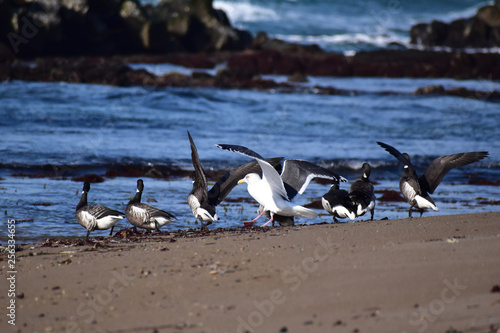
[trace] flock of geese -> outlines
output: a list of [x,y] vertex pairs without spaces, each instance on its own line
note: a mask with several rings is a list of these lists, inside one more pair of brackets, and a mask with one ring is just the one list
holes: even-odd
[[[329,179],[332,183],[330,190],[322,196],[322,206],[330,214],[337,223],[339,217],[353,220],[370,212],[373,221],[375,206],[374,188],[369,178],[371,170],[369,163],[364,163],[362,167],[363,174],[353,182],[348,191],[340,189],[339,183],[348,181],[334,172],[304,160],[284,160],[280,157],[266,159],[250,149],[240,145],[216,144],[217,148],[241,154],[254,160],[229,171],[208,190],[206,175],[202,167],[194,142],[188,130],[194,174],[193,187],[187,199],[190,208],[195,218],[200,220],[202,230],[218,219],[216,208],[236,185],[246,182],[249,194],[260,204],[258,216],[243,225],[250,227],[265,214],[269,220],[261,226],[276,222],[282,225],[293,225],[293,218],[297,216],[312,219],[317,216],[317,212],[293,203],[293,198],[298,194],[302,194],[312,179],[317,178]],[[438,157],[430,163],[423,175],[418,177],[408,155],[385,143],[376,142],[383,148],[401,162],[404,166],[399,185],[402,194],[410,205],[408,217],[412,218],[412,211],[420,212],[420,217],[426,209],[439,210],[430,196],[450,170],[476,162],[488,156],[488,152],[466,152]],[[76,218],[80,225],[86,228],[88,238],[91,231],[111,229],[110,236],[115,224],[126,217],[134,227],[158,231],[160,227],[175,220],[175,216],[165,211],[141,202],[141,198],[144,188],[143,179],[138,179],[136,195],[128,202],[124,213],[106,207],[97,205],[88,205],[87,198],[90,187],[88,182],[84,183],[80,201],[76,208]]]

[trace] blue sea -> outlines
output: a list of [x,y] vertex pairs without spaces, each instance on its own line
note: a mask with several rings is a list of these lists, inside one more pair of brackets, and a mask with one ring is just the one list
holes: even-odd
[[[313,88],[306,92],[282,93],[274,91],[234,90],[203,88],[114,87],[97,85],[14,81],[0,83],[0,213],[0,242],[6,243],[8,221],[16,220],[16,238],[21,242],[32,242],[54,237],[86,236],[86,230],[75,221],[75,208],[81,196],[82,183],[71,179],[75,176],[94,173],[104,175],[111,166],[129,165],[162,166],[192,170],[191,155],[187,133],[189,129],[198,149],[204,169],[227,169],[249,161],[243,156],[215,148],[216,143],[229,143],[247,146],[265,157],[281,156],[291,159],[305,159],[326,167],[332,167],[351,182],[360,176],[362,162],[369,162],[373,168],[371,177],[377,191],[398,190],[401,168],[396,159],[377,145],[375,141],[382,141],[410,154],[419,174],[435,157],[465,151],[489,150],[489,157],[477,163],[449,172],[432,197],[441,210],[426,212],[426,216],[500,211],[500,186],[468,185],[470,177],[480,177],[494,182],[500,179],[500,101],[432,95],[413,95],[415,89],[431,85],[442,85],[446,88],[463,87],[485,91],[500,90],[500,83],[483,79],[462,81],[444,79],[308,77],[310,81],[301,85],[316,85],[358,90],[359,94],[331,96],[315,94]],[[326,50],[345,54],[409,44],[410,25],[435,19],[446,21],[473,15],[478,8],[489,2],[463,1],[444,2],[414,1],[275,1],[215,1],[213,5],[226,11],[233,25],[253,32],[266,31],[270,36],[305,44],[316,43]],[[144,178],[145,187],[143,201],[177,215],[177,222],[164,226],[161,230],[175,230],[199,227],[188,206],[186,199],[193,185],[190,177]],[[106,181],[90,185],[89,203],[103,205],[123,211],[130,197],[134,195],[137,177],[104,177]],[[208,228],[236,227],[256,216],[258,205],[249,197],[245,184],[236,187],[218,209],[220,220]],[[408,217],[408,204],[404,202],[389,202],[378,200],[374,219]],[[307,204],[317,200],[330,189],[328,185],[313,182],[303,195],[296,198],[297,204]],[[172,72],[190,73],[191,69],[165,64],[130,64],[135,68],[144,68],[156,74]],[[313,220],[297,218],[296,223],[332,222],[332,217],[318,208],[319,217]],[[41,172],[41,166],[54,170],[56,177],[31,177]],[[131,227],[127,220],[121,220],[114,229]],[[110,231],[94,231],[91,235],[106,236]],[[269,76],[276,81],[285,81],[287,77]]]

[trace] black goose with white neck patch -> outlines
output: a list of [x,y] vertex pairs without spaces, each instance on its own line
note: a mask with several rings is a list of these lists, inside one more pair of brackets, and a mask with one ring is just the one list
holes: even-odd
[[87,195],[90,190],[90,182],[85,182],[83,186],[81,199],[76,208],[76,218],[79,224],[87,229],[87,239],[91,231],[98,230],[105,230],[111,228],[110,235],[112,235],[114,225],[120,220],[125,218],[121,212],[99,205],[87,205]]
[[373,220],[375,207],[375,203],[374,188],[369,178],[371,173],[371,166],[367,163],[362,164],[363,175],[356,180],[351,186],[349,192],[349,196],[351,200],[355,206],[355,212],[357,217],[362,216],[367,212],[371,212],[371,220]]
[[334,181],[330,189],[327,193],[322,196],[322,206],[329,214],[333,215],[333,221],[338,222],[337,218],[348,218],[353,221],[356,217],[356,206],[352,201],[349,195],[348,191],[339,188],[339,181]]
[[387,144],[381,142],[377,142],[379,145],[404,164],[404,169],[400,179],[399,187],[401,192],[410,205],[409,212],[409,217],[412,218],[412,209],[415,208],[422,215],[425,209],[432,209],[438,212],[438,208],[432,199],[429,194],[433,194],[435,190],[447,173],[452,169],[467,165],[478,161],[488,156],[489,153],[485,151],[477,152],[466,152],[442,156],[435,159],[431,162],[422,176],[418,177],[413,165],[411,164],[409,155],[405,153],[401,153],[395,148]]
[[143,229],[159,231],[160,227],[175,220],[175,216],[167,212],[147,204],[141,202],[142,193],[144,189],[144,184],[142,179],[137,180],[137,191],[134,197],[128,203],[125,210],[125,214],[130,223],[136,227],[143,228]]

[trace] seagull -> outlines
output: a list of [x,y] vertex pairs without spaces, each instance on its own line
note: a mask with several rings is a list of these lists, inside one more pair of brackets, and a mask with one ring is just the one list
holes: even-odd
[[354,181],[350,187],[348,194],[351,200],[355,206],[356,217],[362,216],[367,212],[371,212],[371,219],[372,221],[374,216],[375,202],[374,189],[373,185],[369,179],[371,172],[371,166],[367,163],[363,163],[362,167],[363,175]]
[[305,190],[312,179],[318,177],[330,179],[337,179],[346,180],[333,172],[325,169],[306,161],[298,160],[285,160],[281,175],[261,156],[252,150],[243,146],[222,144],[217,144],[216,147],[238,153],[257,160],[262,170],[262,177],[256,173],[249,173],[242,179],[238,181],[238,185],[244,182],[248,183],[248,192],[262,207],[261,213],[253,220],[245,223],[245,226],[251,226],[263,215],[269,210],[270,218],[262,227],[263,227],[274,221],[274,215],[289,216],[298,216],[312,219],[318,216],[316,212],[307,208],[292,203],[291,200],[295,197],[297,193],[302,194]]
[[87,205],[87,195],[90,190],[90,182],[84,182],[81,199],[76,208],[76,218],[79,224],[87,229],[87,239],[91,231],[98,230],[105,230],[111,228],[110,235],[111,236],[113,231],[114,225],[120,220],[125,218],[121,212],[103,206],[95,205]]
[[[194,141],[188,131],[188,135],[191,148],[191,156],[194,169],[194,178],[192,190],[188,196],[187,200],[194,217],[200,220],[203,229],[218,219],[216,212],[216,206],[220,204],[237,184],[238,186],[238,181],[246,174],[254,172],[261,172],[261,168],[256,160],[235,168],[225,173],[213,186],[209,191],[208,189],[206,175],[202,167]],[[278,157],[269,159],[266,161],[274,166],[279,165],[283,158]]]
[[404,164],[404,169],[400,179],[399,187],[401,192],[411,206],[409,210],[409,217],[412,218],[412,210],[415,206],[421,217],[424,210],[429,208],[438,211],[438,208],[429,194],[433,194],[435,190],[442,180],[445,175],[452,169],[467,165],[478,161],[488,156],[489,153],[485,151],[479,152],[466,152],[442,156],[435,159],[431,162],[422,176],[418,177],[415,170],[410,161],[409,155],[405,153],[401,153],[393,147],[387,144],[380,142],[376,142],[379,145]]
[[149,230],[154,230],[159,231],[160,227],[175,220],[175,216],[167,212],[147,204],[141,203],[141,198],[144,187],[143,179],[137,179],[137,191],[134,197],[129,202],[126,207],[125,212],[126,217],[132,225]]
[[344,218],[348,217],[350,220],[354,220],[356,217],[356,209],[355,205],[351,199],[349,195],[348,191],[339,189],[339,181],[334,181],[330,189],[327,193],[322,196],[322,205],[325,210],[332,215],[335,222],[339,222],[336,218]]

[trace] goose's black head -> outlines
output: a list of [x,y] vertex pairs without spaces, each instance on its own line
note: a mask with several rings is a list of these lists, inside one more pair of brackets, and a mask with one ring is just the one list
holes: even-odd
[[402,153],[401,155],[408,160],[409,163],[410,161],[410,156],[406,153]]
[[371,172],[371,168],[369,164],[367,163],[363,163],[362,167],[363,173],[363,178],[368,179],[370,176]]
[[80,200],[77,206],[76,207],[76,211],[77,211],[83,207],[87,206],[87,193],[89,192],[90,188],[90,183],[88,182],[84,182],[82,193]]
[[138,179],[137,182],[137,192],[143,192],[144,188],[144,184],[142,179]]
[[334,180],[331,186],[330,190],[338,190],[339,188],[339,182],[338,180]]
[[129,205],[142,202],[141,201],[142,194],[144,187],[143,181],[142,179],[138,179],[137,182],[137,190],[134,197],[129,201],[128,205]]

